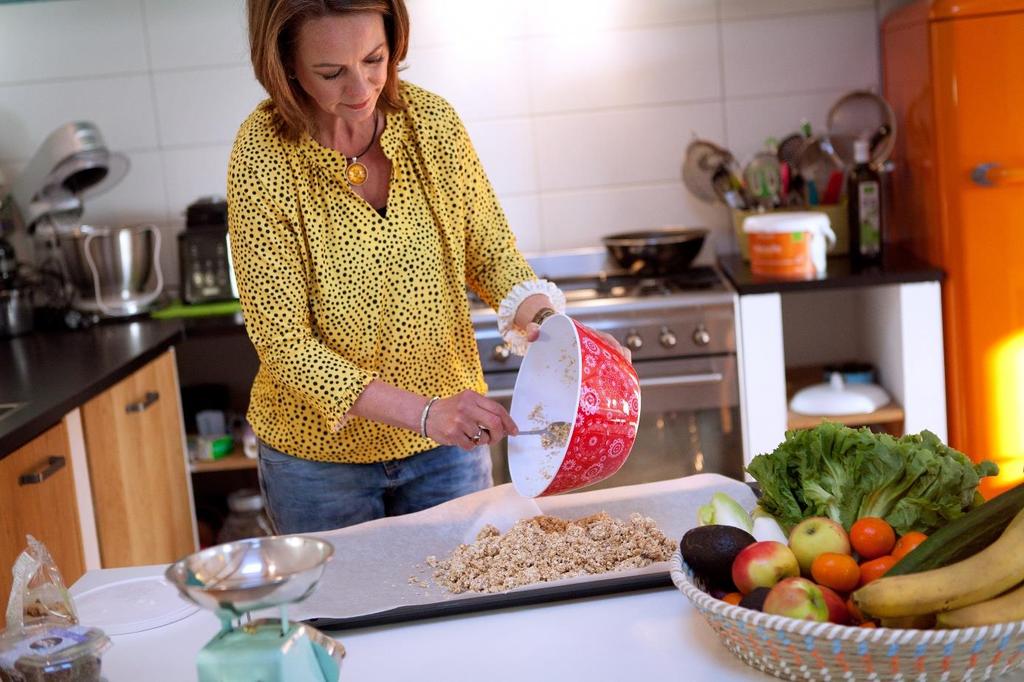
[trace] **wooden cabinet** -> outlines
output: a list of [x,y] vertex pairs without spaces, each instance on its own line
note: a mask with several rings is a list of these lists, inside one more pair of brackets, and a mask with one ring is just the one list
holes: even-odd
[[84,404],[82,415],[101,561],[104,568],[170,562],[196,550],[191,490],[183,436],[184,432],[174,354],[171,350]]
[[[67,424],[63,421],[0,461],[0,600],[5,606],[11,587],[11,566],[26,544],[26,534],[31,534],[46,545],[61,572],[66,584],[70,585],[84,573],[85,563]],[[4,622],[4,614],[0,611],[0,623]]]

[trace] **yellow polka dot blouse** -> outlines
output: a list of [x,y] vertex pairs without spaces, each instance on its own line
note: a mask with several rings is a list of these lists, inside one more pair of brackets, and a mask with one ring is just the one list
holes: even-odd
[[261,362],[252,390],[248,418],[256,434],[274,448],[298,457],[321,461],[368,463],[402,458],[438,445],[414,432],[352,416],[336,431],[362,390],[375,378],[424,396],[447,396],[468,389],[486,392],[469,313],[466,286],[495,308],[515,284],[535,276],[518,249],[501,208],[460,119],[446,100],[406,82],[401,84],[408,110],[387,115],[380,145],[392,164],[386,219],[350,189],[345,179],[346,157],[305,135],[295,144],[274,134],[269,100],[260,105],[241,126],[228,163],[228,198],[231,253],[247,330]]

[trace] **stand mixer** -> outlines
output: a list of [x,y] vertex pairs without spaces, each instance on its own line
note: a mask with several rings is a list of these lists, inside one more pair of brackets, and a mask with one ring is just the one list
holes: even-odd
[[[306,536],[274,536],[248,539],[215,546],[186,557],[168,568],[165,576],[189,600],[216,613],[221,620],[221,630],[199,653],[197,661],[199,682],[333,682],[338,679],[344,650],[341,644],[308,625],[287,621],[287,605],[305,600],[315,589],[334,548],[325,541]],[[280,619],[251,620],[250,612],[273,607],[280,608]]]

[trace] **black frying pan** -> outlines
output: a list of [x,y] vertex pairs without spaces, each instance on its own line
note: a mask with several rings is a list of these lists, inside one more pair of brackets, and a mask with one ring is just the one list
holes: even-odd
[[687,269],[698,254],[708,233],[706,228],[671,228],[670,229],[650,230],[610,235],[603,238],[604,245],[617,264],[631,274],[643,277],[656,277],[676,274]]

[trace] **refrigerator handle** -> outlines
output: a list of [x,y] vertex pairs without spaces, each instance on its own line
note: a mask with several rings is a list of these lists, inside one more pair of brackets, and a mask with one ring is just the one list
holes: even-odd
[[971,178],[974,183],[983,187],[995,187],[1013,184],[1024,184],[1024,168],[1004,168],[996,163],[984,163],[976,166],[971,170]]

